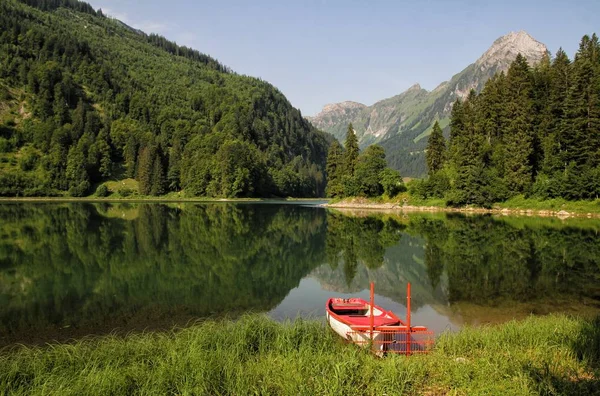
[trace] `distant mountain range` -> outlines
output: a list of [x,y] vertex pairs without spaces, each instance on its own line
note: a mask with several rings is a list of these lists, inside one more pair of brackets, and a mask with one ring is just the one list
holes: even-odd
[[348,124],[352,123],[362,148],[377,142],[385,148],[388,161],[391,166],[400,170],[403,176],[419,177],[426,173],[424,154],[428,136],[436,119],[448,135],[449,118],[453,102],[458,98],[465,98],[471,89],[479,92],[490,77],[501,71],[506,71],[519,53],[526,57],[530,64],[537,64],[548,52],[548,48],[524,31],[510,33],[497,39],[482,56],[448,81],[443,82],[431,92],[416,84],[397,96],[382,100],[370,106],[350,101],[325,105],[322,111],[314,117],[306,117],[318,128],[333,134],[340,142],[344,140]]

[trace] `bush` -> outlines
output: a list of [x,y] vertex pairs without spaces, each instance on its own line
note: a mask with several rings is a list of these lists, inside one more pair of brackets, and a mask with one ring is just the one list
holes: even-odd
[[99,197],[107,197],[109,194],[108,188],[103,184],[101,184],[96,190],[96,191],[95,195]]
[[2,86],[0,86],[0,100],[8,101],[8,100],[12,99],[12,97],[10,93],[7,88],[8,87]]
[[380,174],[380,181],[384,191],[384,194],[391,198],[397,195],[398,193],[406,191],[406,187],[404,184],[400,174],[398,171],[390,168],[385,168]]
[[133,190],[129,188],[125,187],[123,187],[117,190],[118,194],[123,197],[127,197],[133,194]]
[[6,139],[2,137],[0,137],[0,153],[7,153],[11,151],[12,149],[10,142]]
[[32,149],[28,147],[23,150],[21,158],[19,160],[19,167],[24,171],[30,171],[36,168],[38,162],[39,154]]

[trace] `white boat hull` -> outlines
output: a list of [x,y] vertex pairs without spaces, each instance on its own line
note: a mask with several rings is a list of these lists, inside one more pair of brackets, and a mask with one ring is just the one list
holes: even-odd
[[[328,312],[326,312],[326,318],[329,325],[332,329],[335,332],[343,338],[349,341],[364,347],[368,346],[371,340],[371,331],[355,331],[348,325],[338,320]],[[384,345],[383,343],[385,334],[379,331],[375,330],[373,332],[373,350],[378,350],[383,351]]]

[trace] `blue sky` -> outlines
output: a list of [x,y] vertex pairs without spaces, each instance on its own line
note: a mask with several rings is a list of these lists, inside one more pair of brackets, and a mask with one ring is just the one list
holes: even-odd
[[599,33],[600,1],[434,1],[356,1],[352,0],[262,1],[219,0],[212,1],[172,0],[91,0],[92,7],[103,9],[106,13],[148,33],[158,33],[180,44],[192,47],[212,56],[239,73],[259,77],[277,86],[304,115],[314,115],[327,103],[351,100],[370,105],[377,101],[401,93],[416,82],[429,91],[477,59],[497,38],[511,31],[525,30],[539,41],[547,45],[553,54],[561,45],[572,58],[583,34]]

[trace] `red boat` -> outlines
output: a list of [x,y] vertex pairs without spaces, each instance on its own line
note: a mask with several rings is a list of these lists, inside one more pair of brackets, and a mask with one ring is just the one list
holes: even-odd
[[433,333],[423,326],[411,326],[410,319],[410,282],[407,287],[407,317],[405,322],[391,312],[384,309],[374,304],[374,294],[373,283],[371,283],[371,301],[368,302],[360,298],[329,298],[326,305],[326,315],[327,321],[331,328],[344,339],[362,346],[370,346],[373,351],[380,355],[386,352],[400,353],[409,355],[415,353],[426,353],[433,343]]

